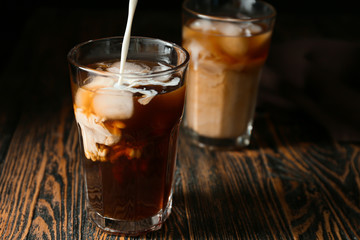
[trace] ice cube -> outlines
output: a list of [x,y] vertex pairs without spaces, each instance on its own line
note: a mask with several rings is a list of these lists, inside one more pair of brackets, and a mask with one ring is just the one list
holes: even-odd
[[114,84],[115,83],[115,79],[110,77],[100,76],[94,76],[89,78],[89,84],[88,82],[85,86],[84,84],[84,88],[92,90],[95,90],[101,88],[112,87]]
[[92,99],[93,92],[86,90],[80,87],[77,91],[75,97],[75,105],[78,107],[84,108],[84,109],[88,108],[91,103],[91,99]]
[[133,113],[133,100],[132,93],[114,88],[106,88],[96,92],[96,93],[93,99],[93,109],[96,115],[106,119],[127,119],[131,117]]
[[223,84],[223,78],[219,76],[225,75],[224,74],[224,66],[215,61],[209,60],[204,60],[200,62],[199,63],[200,69],[192,74],[194,74],[194,79],[211,79],[211,81],[207,81],[203,83],[206,84],[206,87],[216,87],[221,84]]
[[219,31],[222,35],[227,36],[238,36],[242,33],[243,29],[242,27],[237,24],[233,23],[229,23],[217,22],[219,23],[214,23],[215,28],[216,26],[217,31]]
[[221,47],[225,53],[235,58],[240,58],[244,56],[247,52],[249,47],[249,39],[245,37],[236,37],[226,36],[228,37],[223,37],[219,38],[219,40]]
[[212,31],[220,33],[226,36],[236,36],[240,34],[242,30],[242,28],[238,26],[238,24],[226,22],[218,22],[201,19],[197,20],[196,20],[190,24],[190,28],[194,29],[195,30],[208,31]]
[[255,35],[261,32],[262,31],[262,27],[256,24],[249,24],[248,29],[251,31],[252,35]]
[[190,24],[190,28],[196,30],[207,31],[214,30],[214,26],[212,24],[209,20],[199,19],[198,19],[194,21]]
[[90,106],[92,98],[94,95],[94,91],[95,91],[100,88],[112,87],[115,83],[114,79],[108,77],[98,76],[92,76],[94,77],[89,77],[89,83],[81,87],[79,87],[76,93],[75,100],[75,104],[79,107],[86,109]]
[[238,27],[242,29],[242,36],[244,36],[249,37],[257,34],[261,32],[262,31],[262,27],[257,24],[249,23],[243,23],[238,25]]
[[[142,74],[145,73],[149,73],[151,69],[150,68],[150,67],[144,64],[139,63],[127,62],[126,61],[124,69],[124,73],[138,73]],[[119,73],[120,69],[120,62],[115,62],[106,70],[109,72],[115,73]]]

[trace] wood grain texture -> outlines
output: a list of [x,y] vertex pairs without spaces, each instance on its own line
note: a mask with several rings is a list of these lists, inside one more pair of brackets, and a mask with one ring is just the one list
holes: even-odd
[[[360,146],[353,144],[343,144],[328,142],[309,142],[302,138],[300,133],[288,135],[292,127],[277,127],[268,116],[260,116],[255,119],[257,123],[252,146],[241,151],[223,152],[214,152],[198,148],[190,144],[185,135],[181,134],[174,198],[174,206],[172,214],[161,230],[138,238],[145,239],[358,239],[360,234],[359,187]],[[64,103],[59,112],[38,114],[21,117],[2,166],[0,190],[1,194],[0,234],[5,239],[128,239],[122,236],[114,236],[103,232],[94,226],[87,218],[84,210],[85,196],[78,153],[78,138],[70,104]]]
[[[266,105],[257,112],[251,146],[238,151],[210,151],[193,146],[182,132],[180,138],[172,214],[161,230],[134,238],[108,234],[97,228],[87,217],[85,210],[85,194],[78,150],[79,146],[77,131],[72,110],[66,61],[66,53],[76,43],[93,38],[118,35],[124,25],[120,20],[112,26],[104,24],[124,12],[113,10],[99,13],[95,10],[69,11],[47,9],[34,12],[26,23],[9,66],[1,74],[1,83],[6,82],[5,88],[0,89],[0,185],[0,239],[189,239],[360,239],[360,144],[355,142],[337,142],[331,139],[321,125],[315,122],[299,109],[282,109]],[[172,29],[169,23],[156,26],[160,37],[172,41],[178,41],[178,28]],[[138,24],[152,16],[157,16],[153,21],[161,24],[162,15],[146,12]],[[144,31],[149,34],[148,23],[134,29],[138,33]],[[16,63],[25,67],[20,72]]]

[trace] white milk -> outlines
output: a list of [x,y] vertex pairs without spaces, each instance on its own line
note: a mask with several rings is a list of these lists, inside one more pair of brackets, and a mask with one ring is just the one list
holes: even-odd
[[118,81],[116,87],[120,86],[122,81],[122,77],[121,75],[124,71],[125,64],[127,57],[129,46],[131,34],[131,29],[134,15],[136,7],[138,0],[129,0],[129,9],[127,23],[125,32],[122,45],[121,55],[120,66],[120,71],[119,69],[120,76]]

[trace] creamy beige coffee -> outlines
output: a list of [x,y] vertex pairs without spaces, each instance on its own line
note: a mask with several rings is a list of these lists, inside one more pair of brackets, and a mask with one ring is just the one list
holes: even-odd
[[186,109],[186,126],[202,137],[217,138],[235,138],[245,134],[251,126],[256,102],[257,92],[261,70],[268,53],[271,31],[265,24],[245,23],[219,22],[203,19],[197,19],[185,23],[183,30],[183,45],[189,52],[191,56],[187,88]]

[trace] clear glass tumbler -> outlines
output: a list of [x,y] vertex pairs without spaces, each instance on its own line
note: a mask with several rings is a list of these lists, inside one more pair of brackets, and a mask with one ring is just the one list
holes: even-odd
[[181,47],[175,44],[157,39],[137,37],[131,38],[125,72],[119,75],[119,71],[122,37],[115,37],[89,41],[76,46],[68,53],[74,112],[79,131],[82,160],[85,174],[87,209],[87,213],[96,225],[106,231],[131,235],[137,235],[160,228],[171,212],[173,187],[179,125],[182,118],[185,95],[185,75],[190,55]]
[[262,1],[245,0],[241,1],[226,0],[222,1],[194,0],[186,0],[183,5],[183,47],[188,50],[191,56],[187,86],[186,107],[184,121],[184,125],[187,132],[198,145],[214,149],[232,149],[247,146],[250,142],[259,81],[263,65],[267,57],[276,13],[272,6]]

